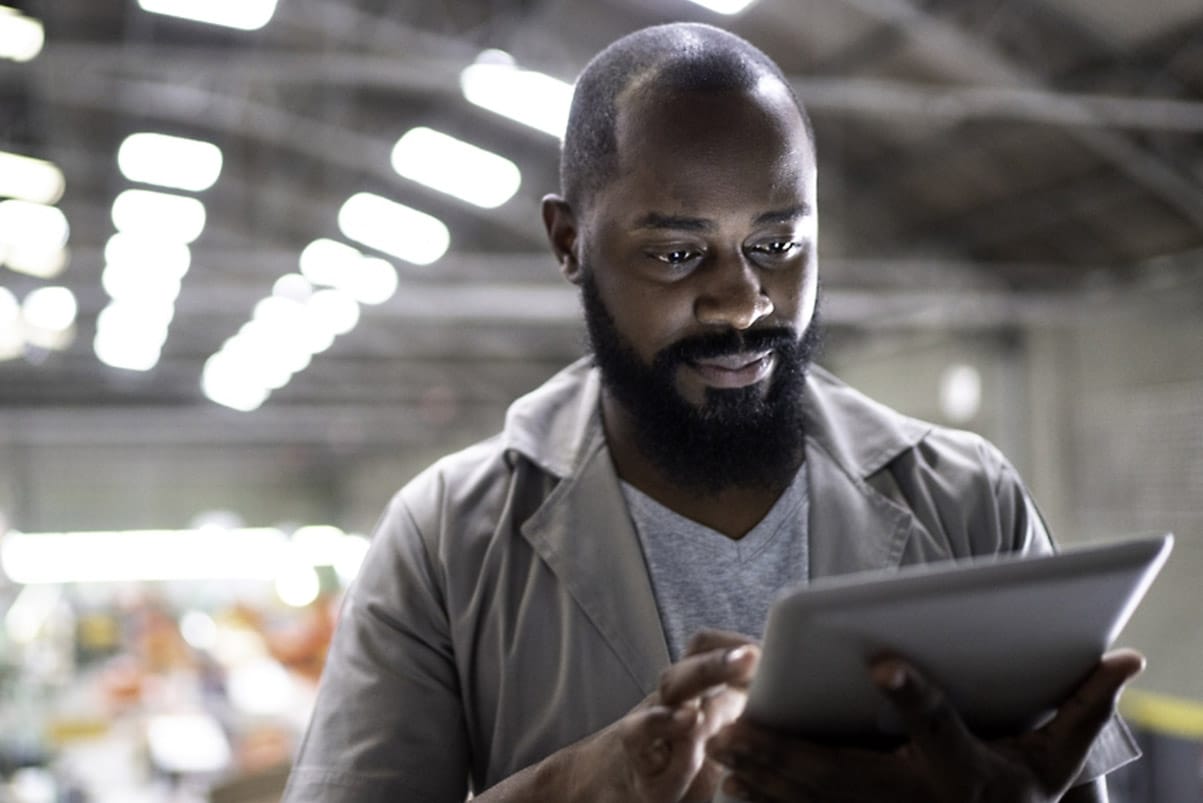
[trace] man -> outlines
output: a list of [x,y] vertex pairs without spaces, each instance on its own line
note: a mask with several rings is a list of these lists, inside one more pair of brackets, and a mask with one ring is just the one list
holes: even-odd
[[1135,653],[1110,654],[1048,727],[1006,742],[982,743],[967,733],[938,691],[899,659],[882,660],[866,668],[906,721],[911,741],[894,752],[837,748],[785,738],[738,719],[768,602],[781,586],[813,577],[984,553],[1050,550],[1048,536],[1018,477],[996,450],[973,435],[936,428],[884,409],[809,364],[819,330],[814,140],[804,113],[775,64],[745,41],[705,25],[671,25],[639,31],[610,46],[589,64],[578,82],[562,156],[562,196],[547,196],[542,213],[562,274],[580,287],[593,353],[512,406],[502,434],[437,463],[398,493],[378,528],[369,557],[346,603],[286,801],[459,801],[472,789],[479,801],[702,801],[722,790],[747,800],[1081,801],[1106,799],[1099,776],[1134,754],[1122,728],[1107,724],[1119,688],[1142,664]]

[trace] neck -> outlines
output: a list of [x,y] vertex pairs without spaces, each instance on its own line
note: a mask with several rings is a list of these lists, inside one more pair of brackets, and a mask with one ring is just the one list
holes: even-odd
[[791,466],[792,471],[783,472],[780,481],[770,486],[729,486],[715,490],[680,484],[664,473],[662,469],[647,457],[639,445],[636,428],[628,411],[604,388],[601,401],[603,426],[610,453],[619,477],[661,504],[679,514],[736,540],[741,538],[761,521],[791,481],[803,458],[801,451]]

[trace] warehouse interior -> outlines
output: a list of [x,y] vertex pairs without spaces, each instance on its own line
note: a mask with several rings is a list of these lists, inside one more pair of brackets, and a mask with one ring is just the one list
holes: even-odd
[[[258,800],[295,747],[338,598],[389,496],[436,458],[499,431],[508,405],[586,351],[577,290],[561,278],[541,226],[539,198],[558,189],[557,105],[589,58],[613,39],[647,25],[683,19],[714,24],[744,36],[778,62],[813,120],[817,144],[825,367],[872,397],[919,418],[983,433],[1018,467],[1056,538],[1066,545],[1172,531],[1177,543],[1168,564],[1118,641],[1148,656],[1125,713],[1148,733],[1144,769],[1114,783],[1113,801],[1203,801],[1203,465],[1203,6],[1188,0],[780,0],[628,0],[245,0],[235,22],[198,19],[224,5],[168,0],[0,0],[0,536],[12,545],[64,533],[117,539],[155,531],[244,534],[275,560],[323,552],[291,587],[248,570],[206,580],[111,577],[0,574],[0,801],[59,800],[72,787],[91,800]],[[431,128],[508,159],[509,188],[496,197],[467,201],[427,184],[403,158],[402,135]],[[209,145],[175,162],[214,166],[207,182],[170,186],[139,172],[130,136],[155,133]],[[245,728],[217,729],[194,715],[220,655],[244,656]],[[357,229],[355,209],[383,199],[436,220],[429,242]],[[316,299],[330,312],[325,339],[276,354],[262,344],[292,337],[263,329]],[[495,73],[525,76],[528,98],[546,89],[526,123],[506,115],[504,90],[472,81]],[[137,275],[129,244],[141,236],[157,243],[157,276]],[[45,196],[23,200],[11,178],[22,172],[52,177]],[[343,288],[330,269],[375,276],[372,286]],[[35,552],[57,567],[72,565],[71,546]],[[145,319],[121,317],[154,302]]]

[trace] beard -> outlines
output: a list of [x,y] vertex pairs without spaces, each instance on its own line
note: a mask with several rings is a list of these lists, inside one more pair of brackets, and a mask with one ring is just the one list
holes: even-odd
[[[590,270],[585,270],[582,285],[582,301],[591,348],[605,387],[630,415],[636,432],[638,448],[668,479],[684,487],[711,493],[734,487],[781,488],[790,481],[802,458],[805,433],[802,406],[807,371],[822,342],[818,309],[802,337],[791,326],[741,330],[729,329],[683,338],[657,353],[649,366],[621,334],[599,294]],[[707,388],[701,405],[688,402],[677,388],[678,371],[696,360],[772,349],[777,362],[769,379],[741,388]]]

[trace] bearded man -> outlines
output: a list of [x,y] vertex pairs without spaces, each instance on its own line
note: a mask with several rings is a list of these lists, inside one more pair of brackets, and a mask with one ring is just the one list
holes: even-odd
[[644,29],[621,39],[594,58],[577,83],[561,161],[561,194],[544,198],[543,219],[562,274],[580,288],[592,353],[511,406],[500,435],[441,460],[398,492],[379,525],[361,574],[348,594],[311,721],[285,800],[302,801],[502,801],[704,801],[721,792],[748,801],[1105,801],[1102,775],[1135,755],[1130,736],[1111,718],[1115,695],[1143,660],[1133,653],[1110,653],[1049,726],[1004,742],[984,742],[969,734],[938,690],[899,658],[865,667],[908,725],[909,743],[894,751],[812,743],[764,730],[739,718],[769,603],[781,588],[816,577],[977,555],[1049,552],[1050,538],[1019,477],[998,451],[980,438],[907,418],[862,396],[810,362],[820,334],[815,151],[808,118],[776,64],[744,40],[708,26],[681,24]]

